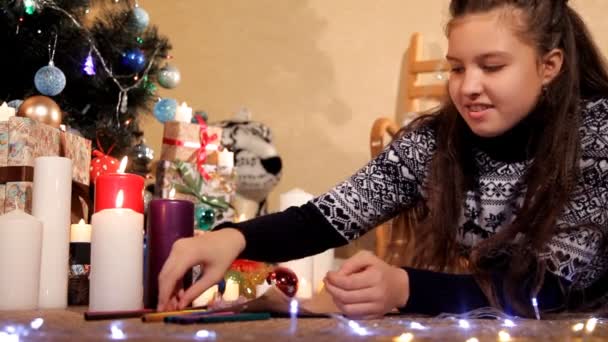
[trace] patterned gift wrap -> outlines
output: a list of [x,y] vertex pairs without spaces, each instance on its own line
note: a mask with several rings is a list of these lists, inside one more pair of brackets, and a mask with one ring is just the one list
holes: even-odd
[[78,188],[86,189],[89,184],[89,167],[91,156],[91,141],[69,133],[62,132],[55,128],[24,117],[11,117],[8,121],[0,122],[0,214],[19,208],[27,212],[31,212],[33,170],[34,161],[37,157],[46,156],[64,156],[73,160],[73,179]]

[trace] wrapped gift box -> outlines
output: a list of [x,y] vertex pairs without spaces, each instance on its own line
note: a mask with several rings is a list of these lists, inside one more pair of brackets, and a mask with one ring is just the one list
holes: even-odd
[[[156,183],[156,196],[163,198],[167,198],[187,200],[192,202],[196,205],[200,203],[197,197],[177,191],[175,186],[176,184],[185,185],[175,162],[164,160],[160,160],[157,166]],[[209,175],[209,179],[204,183],[200,192],[206,196],[214,197],[222,199],[230,204],[235,194],[235,179],[229,179],[216,173],[216,165],[206,164],[204,166],[205,172]],[[217,225],[223,222],[232,220],[234,216],[234,211],[228,208],[222,215],[213,225]],[[198,173],[196,165],[191,163],[186,163],[185,166],[193,173]]]
[[164,123],[163,140],[160,159],[170,161],[179,160],[191,163],[196,163],[198,158],[198,152],[201,147],[201,129],[208,137],[206,149],[206,163],[211,164],[215,164],[217,159],[217,151],[220,144],[222,132],[222,128],[211,126],[204,128],[200,125],[180,122],[168,122]]
[[61,131],[45,124],[23,117],[10,117],[8,121],[0,122],[0,213],[5,213],[18,208],[27,212],[31,212],[33,166],[35,158],[42,156],[64,156],[73,160],[73,169],[74,193],[81,197],[87,197],[89,181],[89,168],[91,156],[91,141],[81,137]]
[[[174,188],[176,184],[185,185],[176,166],[177,161],[184,162],[190,173],[198,173],[197,165],[201,148],[205,151],[202,167],[209,179],[205,182],[200,193],[209,196],[220,198],[230,203],[234,195],[234,186],[225,186],[227,179],[217,174],[218,152],[221,143],[222,127],[204,126],[197,124],[178,122],[165,122],[164,127],[160,160],[157,166],[156,179],[156,197],[188,200],[198,205],[199,201],[195,196],[181,193]],[[234,212],[230,209],[223,212],[220,218],[216,220],[215,225],[233,218]]]

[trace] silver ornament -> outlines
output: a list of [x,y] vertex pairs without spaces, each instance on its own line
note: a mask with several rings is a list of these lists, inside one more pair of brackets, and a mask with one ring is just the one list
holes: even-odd
[[144,9],[140,7],[136,7],[133,11],[132,16],[130,23],[130,24],[135,30],[139,32],[143,32],[147,27],[149,24],[149,14]]
[[154,153],[153,149],[148,146],[145,142],[142,142],[132,147],[131,158],[132,161],[138,163],[147,164],[154,159]]
[[175,88],[179,83],[181,79],[181,75],[179,71],[176,67],[167,64],[159,70],[158,75],[158,81],[161,86],[168,89]]

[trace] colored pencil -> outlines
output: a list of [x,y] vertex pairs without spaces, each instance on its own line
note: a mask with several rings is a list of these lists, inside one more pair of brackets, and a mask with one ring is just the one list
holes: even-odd
[[[142,321],[147,323],[150,322],[156,322],[163,321],[164,317],[177,316],[197,314],[205,314],[218,313],[216,312],[211,312],[207,309],[188,309],[184,310],[176,311],[158,312],[152,313],[141,316]],[[234,312],[229,312],[232,313]]]
[[94,320],[119,319],[128,318],[137,318],[155,311],[152,309],[141,309],[139,310],[112,311],[90,311],[84,312],[84,316],[85,320],[89,321]]
[[199,315],[193,315],[171,316],[165,318],[164,321],[167,323],[188,324],[203,323],[212,323],[233,322],[237,322],[259,320],[266,320],[271,318],[270,313],[263,312],[261,313],[242,313],[219,315],[221,314]]

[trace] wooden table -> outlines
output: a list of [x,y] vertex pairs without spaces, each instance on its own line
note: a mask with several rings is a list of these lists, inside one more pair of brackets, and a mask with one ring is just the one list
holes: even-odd
[[[551,321],[515,320],[516,327],[504,327],[504,320],[469,320],[470,328],[466,329],[459,326],[458,319],[437,319],[406,316],[388,316],[379,320],[356,321],[372,335],[359,336],[341,320],[329,318],[298,318],[295,333],[290,332],[292,322],[287,318],[275,318],[263,321],[188,325],[178,325],[159,323],[144,323],[139,319],[130,319],[111,321],[84,321],[82,308],[71,308],[67,310],[26,311],[0,311],[0,341],[17,341],[10,338],[9,333],[20,333],[19,341],[95,341],[112,339],[112,326],[114,326],[114,337],[118,339],[124,333],[123,339],[153,341],[176,341],[185,340],[212,341],[214,338],[203,338],[208,333],[215,334],[215,341],[258,341],[267,342],[290,341],[356,341],[360,340],[383,341],[392,341],[395,337],[407,332],[414,334],[414,341],[465,341],[474,336],[480,341],[499,341],[498,334],[501,330],[508,332],[514,341],[608,341],[608,324],[600,319],[592,335],[583,332],[573,333],[572,326],[579,322],[586,323],[585,318]],[[29,326],[37,318],[41,318],[45,321],[37,331]]]

